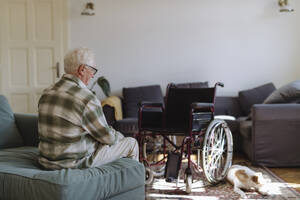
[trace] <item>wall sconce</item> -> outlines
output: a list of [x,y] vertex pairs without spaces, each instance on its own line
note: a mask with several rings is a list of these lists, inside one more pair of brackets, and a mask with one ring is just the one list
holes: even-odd
[[295,10],[291,8],[288,3],[288,0],[279,0],[278,3],[279,7],[280,5],[280,10],[278,11],[283,12],[292,12]]
[[81,15],[84,15],[91,16],[95,15],[94,4],[95,3],[89,2],[87,3],[86,4],[86,5],[84,9],[81,13]]

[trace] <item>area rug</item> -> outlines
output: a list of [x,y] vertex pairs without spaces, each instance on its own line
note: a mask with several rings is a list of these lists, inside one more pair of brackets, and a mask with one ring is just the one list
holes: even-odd
[[[197,200],[234,200],[241,199],[240,196],[233,191],[233,186],[229,183],[225,181],[220,183],[216,185],[210,185],[206,180],[202,171],[194,168],[193,171],[193,177],[194,181],[192,187],[192,193],[188,194],[185,191],[185,185],[182,178],[176,187],[176,183],[169,183],[164,181],[166,180],[162,177],[154,180],[153,184],[146,186],[146,200],[160,199]],[[241,162],[236,164],[247,166],[255,171],[262,173],[264,178],[266,179],[269,190],[269,196],[263,196],[255,192],[245,192],[248,199],[265,199],[288,200],[293,200],[300,199],[300,194],[296,191],[288,184],[284,182],[269,170],[266,168],[252,166],[247,162]],[[186,163],[183,163],[183,169],[185,165],[186,167]]]

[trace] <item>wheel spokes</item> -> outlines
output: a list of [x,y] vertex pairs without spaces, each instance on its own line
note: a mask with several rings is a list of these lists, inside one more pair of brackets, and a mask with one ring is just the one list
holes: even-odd
[[207,178],[209,182],[217,182],[225,177],[227,170],[231,166],[232,153],[228,151],[233,148],[229,146],[232,145],[231,133],[224,121],[217,120],[219,121],[213,121],[209,127],[208,127],[204,143],[203,150],[203,169]]

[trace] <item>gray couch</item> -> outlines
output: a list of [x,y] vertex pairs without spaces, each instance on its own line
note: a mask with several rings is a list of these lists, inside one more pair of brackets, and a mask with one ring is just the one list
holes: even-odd
[[238,101],[237,101],[240,106],[240,111],[244,117],[238,117],[239,134],[240,140],[239,142],[242,152],[246,154],[253,164],[271,167],[293,167],[300,166],[300,131],[300,104],[289,104],[285,103],[279,104],[263,104],[264,100],[276,89],[272,82],[252,89],[239,92]]
[[84,169],[45,170],[41,169],[37,161],[38,152],[37,115],[17,114],[13,114],[5,97],[0,94],[0,200],[41,200],[54,199],[58,200],[62,199],[79,200],[122,199],[133,199],[138,200],[145,199],[145,189],[144,185],[145,173],[143,165],[131,159],[123,158],[99,167]]

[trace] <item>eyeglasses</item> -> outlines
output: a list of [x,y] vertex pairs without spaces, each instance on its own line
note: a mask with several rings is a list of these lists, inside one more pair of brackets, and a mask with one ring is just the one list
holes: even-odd
[[89,65],[85,64],[85,66],[89,67],[91,71],[93,74],[94,76],[97,72],[99,70]]

